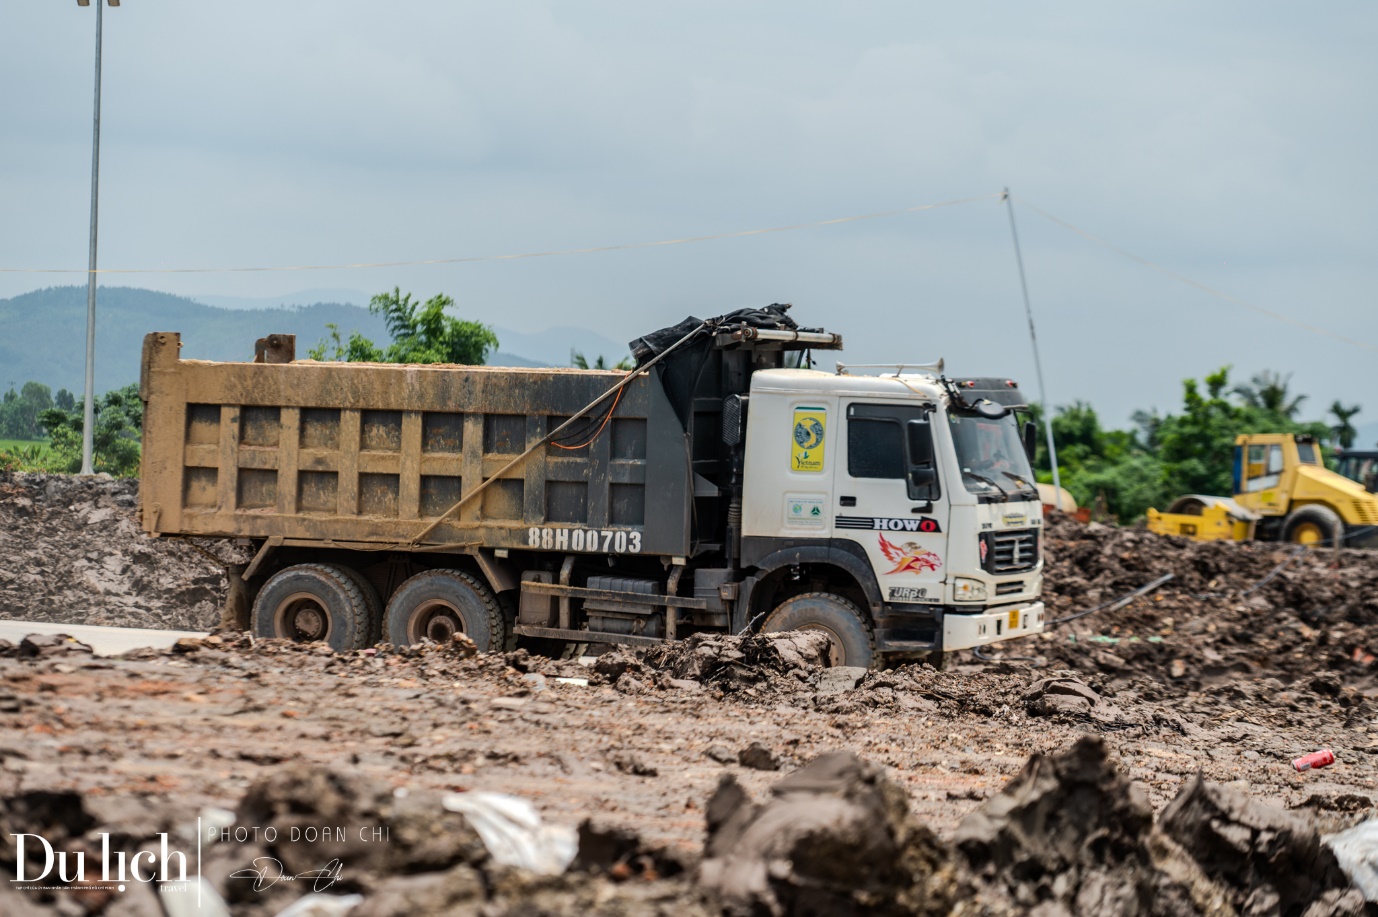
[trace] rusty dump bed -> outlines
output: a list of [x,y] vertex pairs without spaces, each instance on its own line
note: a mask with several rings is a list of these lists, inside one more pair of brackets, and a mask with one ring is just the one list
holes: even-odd
[[[223,363],[179,359],[180,334],[150,333],[144,342],[141,395],[146,403],[141,492],[143,529],[152,534],[220,536],[359,547],[411,547],[414,540],[467,493],[623,378],[618,372],[457,366],[326,363],[312,361]],[[542,447],[429,532],[415,547],[527,548],[554,528],[571,551],[685,555],[690,547],[689,475],[683,430],[657,378],[644,376],[626,386],[607,425],[601,426],[613,399],[603,401],[557,441],[584,448]]]

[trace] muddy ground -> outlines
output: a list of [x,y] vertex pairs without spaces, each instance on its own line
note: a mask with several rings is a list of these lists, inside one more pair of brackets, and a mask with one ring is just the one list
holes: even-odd
[[[35,792],[71,791],[91,815],[72,832],[143,816],[142,838],[158,823],[176,828],[217,809],[259,816],[246,802],[303,766],[350,783],[356,795],[496,791],[528,798],[550,824],[576,826],[589,819],[625,847],[593,885],[540,891],[455,853],[445,883],[462,859],[474,880],[445,900],[497,913],[519,901],[547,901],[531,913],[807,913],[808,908],[782,891],[778,865],[761,873],[772,898],[743,898],[716,881],[743,871],[710,866],[752,828],[724,823],[722,812],[792,795],[769,789],[797,768],[840,749],[877,768],[865,806],[890,813],[896,786],[908,818],[893,823],[910,889],[924,885],[927,904],[899,903],[889,878],[858,899],[811,912],[988,913],[1111,913],[1349,913],[1313,832],[1340,830],[1374,815],[1378,773],[1378,554],[1305,552],[1269,545],[1195,545],[1142,532],[1059,523],[1049,528],[1047,590],[1054,617],[1108,602],[1170,572],[1177,578],[1126,606],[1068,622],[1041,638],[1007,643],[984,660],[962,653],[943,672],[918,664],[869,674],[858,684],[818,667],[807,642],[700,640],[671,652],[609,654],[590,667],[517,653],[469,658],[460,647],[384,648],[347,654],[233,637],[120,659],[98,659],[61,644],[0,649],[0,821],[33,825]],[[19,511],[9,490],[0,502],[9,543],[50,553],[79,523],[61,520],[60,504],[100,509],[124,484],[87,488]],[[205,587],[211,624],[218,583],[170,585],[144,598],[127,568],[98,606],[183,625],[176,589]],[[345,858],[355,884],[375,913],[388,913],[388,874],[430,874],[405,844],[387,871]],[[95,566],[102,552],[156,551],[153,562],[213,576],[175,548],[142,544],[133,530],[67,548]],[[1186,817],[1239,796],[1265,811],[1212,821],[1239,849],[1226,869]],[[64,612],[39,583],[27,593],[5,584],[8,615],[55,620]],[[56,892],[52,906],[73,913],[158,913],[129,898],[112,898],[82,912]],[[1052,811],[1111,812],[1108,826],[1087,813],[1070,841],[1049,812],[1029,814],[1045,796]],[[234,913],[272,914],[287,898],[278,896],[234,898]],[[1335,765],[1299,774],[1289,761],[1323,747],[1335,750]],[[1030,854],[1031,846],[1095,859],[1101,872]],[[1268,885],[1283,873],[1308,877],[1297,889]],[[1015,841],[990,821],[1018,816]],[[221,848],[222,860],[251,859],[249,849]],[[718,795],[729,774],[746,796]],[[6,558],[0,581],[26,572]],[[1090,735],[1102,750],[1068,750]],[[428,913],[414,902],[396,912]]]

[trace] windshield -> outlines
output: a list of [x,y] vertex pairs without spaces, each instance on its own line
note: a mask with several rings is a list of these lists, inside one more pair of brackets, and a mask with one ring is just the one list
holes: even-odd
[[1013,414],[994,420],[973,415],[951,412],[948,417],[956,454],[962,473],[963,484],[969,492],[978,495],[1012,495],[1020,491],[1024,497],[1036,493],[1033,475],[1019,433],[1019,428]]

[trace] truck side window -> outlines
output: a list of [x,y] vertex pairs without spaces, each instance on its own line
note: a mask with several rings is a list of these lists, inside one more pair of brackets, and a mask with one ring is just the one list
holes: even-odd
[[886,419],[867,419],[851,417],[848,422],[848,469],[850,476],[858,478],[874,478],[901,479],[905,477],[902,428],[898,420]]
[[1298,442],[1297,446],[1299,457],[1299,462],[1307,464],[1319,464],[1314,443],[1304,443]]
[[1247,466],[1247,474],[1244,488],[1245,492],[1256,492],[1275,487],[1279,484],[1282,464],[1281,445],[1250,445],[1248,449]]

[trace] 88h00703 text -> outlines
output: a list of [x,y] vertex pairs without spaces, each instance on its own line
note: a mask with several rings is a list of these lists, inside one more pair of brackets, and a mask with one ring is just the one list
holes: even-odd
[[632,530],[622,530],[538,527],[531,527],[528,531],[528,547],[534,549],[564,551],[611,553],[640,553],[642,548],[642,532]]

